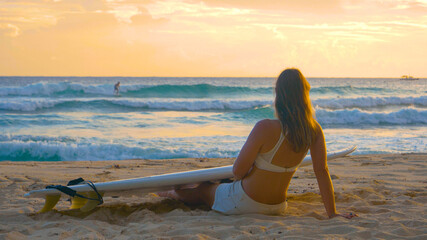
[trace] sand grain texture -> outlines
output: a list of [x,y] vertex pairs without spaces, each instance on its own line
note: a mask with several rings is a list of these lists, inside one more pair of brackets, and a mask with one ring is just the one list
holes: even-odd
[[74,210],[68,210],[69,202],[63,197],[57,205],[57,210],[42,214],[33,214],[43,206],[43,199],[22,197],[25,193],[31,190],[43,188],[50,184],[66,184],[68,180],[80,177],[96,182],[138,177],[231,164],[234,159],[195,159],[149,160],[58,162],[0,162],[0,239],[245,239],[301,239],[324,238],[347,239],[427,239],[427,215],[426,211],[427,195],[427,154],[394,154],[392,155],[358,155],[338,159],[330,163],[329,167],[335,188],[338,211],[354,211],[360,217],[349,220],[342,218],[326,219],[326,214],[319,194],[316,180],[311,167],[300,168],[295,175],[288,193],[288,208],[285,216],[268,216],[255,214],[236,216],[225,216],[202,207],[190,207],[176,201],[136,192],[128,192],[118,197],[106,197],[103,205],[88,213],[84,213]]

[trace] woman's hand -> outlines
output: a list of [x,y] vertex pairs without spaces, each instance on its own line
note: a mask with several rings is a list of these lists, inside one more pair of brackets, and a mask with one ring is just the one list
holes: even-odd
[[351,213],[347,213],[341,214],[337,213],[329,217],[329,218],[333,218],[339,216],[349,219],[350,219],[354,217],[358,217],[358,215],[354,213],[349,212]]

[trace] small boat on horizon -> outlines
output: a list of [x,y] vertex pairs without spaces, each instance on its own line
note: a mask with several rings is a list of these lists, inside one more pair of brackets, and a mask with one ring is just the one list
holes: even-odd
[[402,80],[419,80],[419,78],[415,78],[412,76],[408,75],[404,75],[399,79]]

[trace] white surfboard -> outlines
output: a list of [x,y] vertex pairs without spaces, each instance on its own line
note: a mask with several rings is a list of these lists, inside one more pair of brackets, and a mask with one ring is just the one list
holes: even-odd
[[[232,170],[232,165],[227,166],[181,172],[137,178],[112,181],[108,182],[102,182],[93,184],[101,195],[107,194],[110,195],[119,192],[136,190],[141,193],[145,193],[162,191],[185,187],[186,185],[199,183],[207,181],[214,181],[224,179],[228,179],[233,177]],[[26,197],[33,197],[46,198],[46,204],[40,212],[45,212],[51,210],[59,200],[63,193],[56,189],[43,189],[39,190],[33,190],[24,195]],[[98,201],[90,200],[78,197],[74,197],[72,200],[72,204],[71,208],[75,209],[79,208],[83,211],[87,211],[92,209],[98,205]],[[97,196],[91,187],[86,184],[70,186],[68,187],[76,191],[80,194],[90,198],[96,198]],[[327,154],[328,161],[329,160],[345,156],[356,150],[356,145],[345,149]],[[306,156],[300,165],[300,167],[310,165],[312,162],[310,156]]]

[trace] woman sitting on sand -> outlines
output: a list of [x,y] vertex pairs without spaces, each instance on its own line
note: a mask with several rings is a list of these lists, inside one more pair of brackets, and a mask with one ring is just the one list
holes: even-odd
[[193,189],[184,189],[166,192],[158,195],[174,198],[190,204],[206,204],[214,210],[226,214],[234,214],[257,213],[277,215],[284,214],[287,205],[286,198],[286,193],[293,175],[310,148],[313,167],[327,214],[331,218],[337,216],[352,218],[353,214],[340,214],[336,212],[333,187],[327,165],[326,150],[324,135],[321,127],[314,118],[314,112],[309,97],[310,84],[298,69],[285,69],[277,79],[275,90],[276,94],[275,107],[277,119],[272,120],[266,119],[259,121],[252,130],[233,165],[234,182],[220,184],[204,183]]

